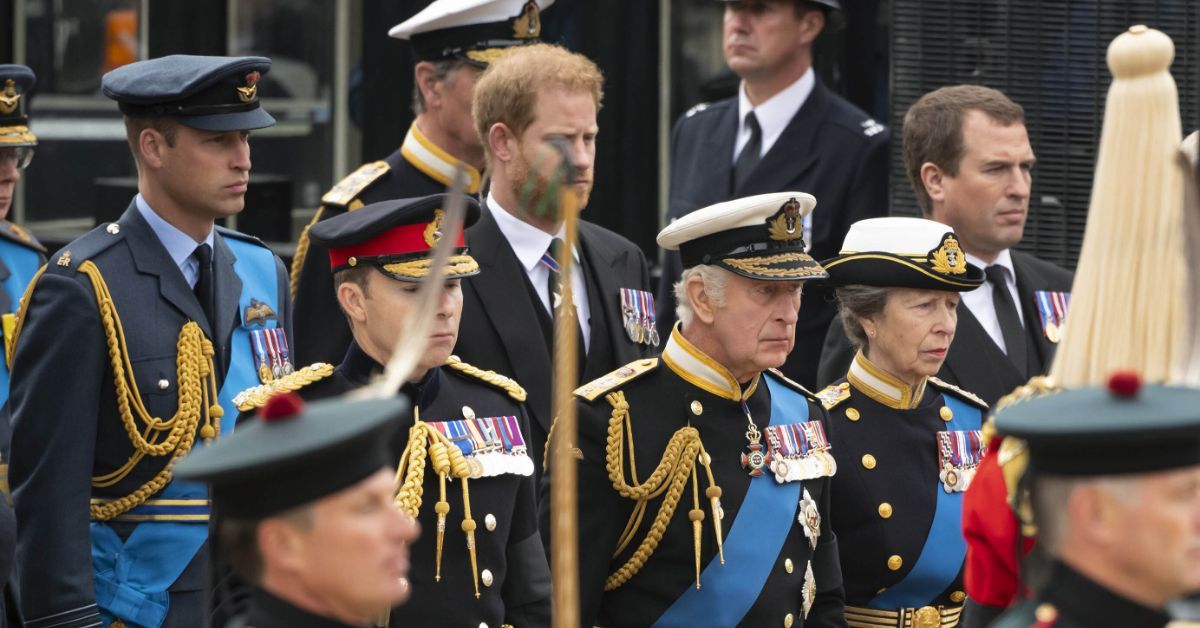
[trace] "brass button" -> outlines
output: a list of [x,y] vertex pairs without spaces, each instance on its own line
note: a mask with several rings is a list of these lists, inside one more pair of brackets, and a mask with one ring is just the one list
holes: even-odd
[[961,603],[965,600],[966,596],[965,592],[961,591],[953,591],[950,596],[951,601],[957,603]]
[[889,519],[893,513],[893,509],[892,505],[886,502],[881,502],[878,507],[878,513],[881,518],[885,519]]
[[786,558],[784,562],[784,567],[785,571],[789,574],[793,573],[794,569],[794,563],[790,558]]
[[845,412],[845,417],[851,421],[857,421],[861,418],[858,410],[854,408],[847,408]]
[[107,233],[114,235],[119,234],[120,230],[120,226],[116,223],[109,223],[106,228]]
[[486,531],[494,531],[496,527],[497,523],[496,517],[492,513],[487,513],[484,519]]
[[491,571],[487,569],[483,569],[481,573],[481,580],[485,587],[489,587],[493,584],[494,580],[493,575]]
[[948,406],[943,406],[939,411],[940,418],[944,421],[948,422],[953,419],[953,412]]
[[476,418],[476,416],[472,408],[468,406],[464,405],[462,408],[462,414],[465,419],[472,420]]
[[693,414],[697,416],[701,415],[703,411],[703,407],[702,403],[698,400],[693,400],[690,405],[690,409]]
[[650,366],[654,364],[654,360],[652,359],[643,359],[640,364],[643,366]]
[[169,380],[164,378],[157,381],[157,385],[160,390],[165,390],[169,388],[170,384]]
[[929,606],[925,606],[913,611],[912,620],[912,624],[913,628],[940,628],[941,624],[941,614],[936,607]]
[[903,566],[903,562],[902,558],[898,555],[893,555],[888,558],[887,564],[888,568],[893,571],[898,571]]
[[1045,623],[1056,622],[1058,614],[1056,607],[1048,603],[1043,603],[1036,608],[1035,613],[1035,618],[1040,622]]
[[876,465],[876,460],[874,456],[870,454],[866,454],[862,456],[861,462],[863,467],[869,470],[875,469]]
[[837,387],[844,390],[849,388],[850,386],[848,382],[843,382]]
[[356,257],[352,256],[348,259],[348,264],[352,267],[356,267],[358,262]]
[[792,628],[794,621],[794,616],[791,612],[784,616],[784,623],[783,621],[784,628]]

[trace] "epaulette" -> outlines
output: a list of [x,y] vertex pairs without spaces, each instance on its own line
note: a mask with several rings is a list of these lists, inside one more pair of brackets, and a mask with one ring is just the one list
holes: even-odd
[[613,371],[579,387],[574,391],[574,395],[592,402],[601,395],[620,385],[635,379],[657,367],[659,362],[658,358],[646,358],[631,362]]
[[238,239],[270,249],[268,245],[260,239],[252,235],[241,232],[216,225],[215,228],[217,232],[223,237],[228,237]]
[[239,411],[244,412],[262,407],[272,396],[282,392],[293,392],[298,391],[311,384],[326,378],[334,372],[334,366],[328,363],[318,362],[299,369],[268,382],[239,392],[233,399],[234,405]]
[[513,399],[518,402],[524,402],[527,397],[527,391],[514,380],[491,370],[485,370],[466,363],[456,356],[451,355],[445,365],[458,372],[475,378],[504,391]]
[[6,220],[0,220],[0,237],[7,239],[37,251],[43,254],[47,253],[46,248],[39,242],[26,230],[18,225]]
[[696,105],[692,107],[684,113],[684,118],[689,118],[709,108],[711,103],[704,102]]
[[48,268],[55,268],[60,267],[78,270],[80,264],[90,259],[124,239],[124,234],[119,223],[112,222],[100,226],[88,232],[59,251],[53,258],[48,261]]
[[782,382],[794,389],[802,393],[812,401],[816,402],[819,401],[815,393],[809,390],[799,383],[791,379],[775,368],[769,368],[768,371]]
[[826,410],[831,410],[843,402],[849,399],[851,395],[848,383],[843,382],[842,384],[837,384],[831,385],[816,393],[816,396]]
[[347,206],[375,181],[390,170],[390,166],[384,161],[375,161],[361,166],[354,172],[342,179],[321,198],[322,204],[341,206]]
[[978,396],[959,387],[948,383],[934,376],[930,376],[928,381],[943,391],[948,391],[986,411],[989,407],[987,403]]

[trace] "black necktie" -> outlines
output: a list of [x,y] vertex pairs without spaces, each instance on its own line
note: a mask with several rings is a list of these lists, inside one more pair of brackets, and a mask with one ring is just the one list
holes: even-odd
[[1007,351],[1008,356],[1023,377],[1028,376],[1028,362],[1025,336],[1018,312],[1006,282],[1006,270],[1000,265],[990,265],[985,270],[986,279],[992,284],[993,303]]
[[198,262],[198,278],[194,288],[194,292],[210,325],[210,329],[216,326],[213,313],[214,307],[214,293],[212,263],[212,248],[206,243],[200,245],[195,249],[194,254]]
[[758,165],[762,146],[762,131],[755,114],[752,110],[745,116],[745,123],[751,133],[750,138],[737,157],[734,167],[734,185],[735,189],[741,186]]

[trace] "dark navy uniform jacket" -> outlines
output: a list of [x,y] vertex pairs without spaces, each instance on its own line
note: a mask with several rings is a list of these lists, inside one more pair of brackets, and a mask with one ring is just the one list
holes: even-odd
[[[513,377],[528,389],[527,406],[531,416],[531,444],[540,477],[540,460],[551,424],[552,352],[548,343],[550,317],[534,291],[528,277],[490,212],[504,209],[485,207],[478,222],[466,231],[466,241],[481,270],[480,275],[463,279],[464,308],[456,352],[466,362]],[[655,350],[647,345],[635,343],[624,331],[620,291],[623,287],[651,292],[645,258],[640,249],[622,236],[585,221],[580,221],[578,242],[590,306],[590,347],[578,381],[588,381]]]
[[[441,582],[434,581],[437,516],[433,509],[439,493],[439,478],[426,461],[422,504],[418,518],[423,534],[412,546],[408,579],[412,587],[409,601],[392,611],[392,626],[502,626],[549,626],[550,616],[550,575],[536,521],[534,476],[503,474],[469,481],[472,518],[478,523],[475,538],[479,573],[488,570],[492,584],[485,585],[486,577],[479,582],[481,597],[476,600],[465,536],[459,526],[463,516],[462,488],[457,481],[447,480],[447,500],[449,504],[441,567]],[[526,439],[530,425],[522,404],[509,397],[505,391],[447,366],[431,370],[420,383],[403,386],[424,422],[462,420],[466,406],[478,417],[517,416]],[[313,399],[339,395],[367,384],[383,368],[352,342],[344,360],[330,377],[301,390],[301,396]],[[397,430],[393,446],[397,463],[407,444],[408,429]],[[540,464],[540,457],[530,450],[528,454]]]
[[[733,98],[694,108],[677,121],[672,136],[668,221],[709,205],[741,197],[770,192],[795,191],[810,193],[818,200],[812,218],[811,256],[819,260],[837,255],[849,226],[858,220],[888,215],[889,131],[853,105],[831,91],[818,78],[809,97],[745,182],[734,188],[732,163],[738,126],[738,99]],[[782,371],[806,386],[815,386],[817,362],[827,329],[835,311],[829,300],[830,290],[806,285],[796,336],[796,345]],[[657,295],[658,321],[664,341],[675,319],[672,287],[681,275],[681,263],[677,252],[666,252],[663,259],[663,272]]]
[[992,626],[999,628],[1119,628],[1132,627],[1159,628],[1167,625],[1171,618],[1160,610],[1150,609],[1111,591],[1061,562],[1055,562],[1047,580],[1047,585],[1037,593],[1034,599],[1023,601],[1001,616]]
[[[990,405],[1027,382],[1028,378],[1020,373],[966,306],[960,300],[956,333],[938,376],[942,380],[972,392]],[[1072,272],[1023,252],[1011,250],[1020,305],[1024,320],[1031,376],[1044,374],[1052,362],[1056,344],[1048,339],[1041,325],[1035,293],[1039,291],[1053,291],[1070,292],[1073,279]],[[820,358],[819,380],[827,383],[842,378],[854,355],[854,350],[846,336],[839,320],[835,319],[829,329]]]
[[[414,124],[405,140],[405,146],[391,154],[384,160],[367,164],[341,181],[323,197],[317,220],[324,220],[375,202],[445,193],[451,180],[453,165],[443,158],[448,155],[419,134]],[[327,248],[310,243],[304,260],[293,261],[295,317],[295,362],[300,365],[321,362],[336,364],[341,360],[352,340],[350,329],[336,300]],[[468,194],[478,191],[479,174],[471,169],[472,182],[467,188]],[[308,240],[306,231],[301,238],[301,245]],[[404,147],[422,147],[413,150]]]
[[[833,452],[839,467],[833,479],[832,518],[839,542],[847,606],[865,607],[883,589],[894,586],[908,576],[925,546],[934,517],[938,494],[942,492],[937,433],[946,430],[953,411],[945,403],[950,396],[986,413],[986,406],[972,395],[962,394],[932,377],[917,391],[894,380],[886,380],[876,388],[862,384],[853,376],[849,382],[845,378],[818,393],[829,412],[832,425]],[[927,598],[915,606],[959,607],[965,600],[962,577],[963,556],[953,558],[948,551],[935,555],[954,562],[947,572],[957,574],[940,589],[924,591]],[[961,518],[956,519],[952,531],[961,538]],[[903,399],[889,393],[902,390]]]
[[[110,473],[126,464],[134,450],[118,413],[111,363],[90,279],[77,269],[86,259],[96,264],[104,277],[122,322],[132,375],[147,409],[154,417],[171,418],[178,408],[177,343],[182,326],[195,320],[228,361],[230,338],[241,314],[238,303],[243,286],[233,267],[235,258],[226,240],[237,237],[266,247],[253,238],[220,228],[214,233],[215,333],[181,271],[133,203],[117,222],[97,227],[54,255],[36,286],[17,346],[9,404],[14,423],[11,474],[19,531],[16,577],[20,587],[22,612],[29,626],[87,626],[99,621],[94,591],[89,499],[127,497],[161,470],[171,456],[145,457],[127,477],[110,487],[93,487],[91,477]],[[203,546],[170,589],[171,603],[165,626],[200,626],[206,617],[207,553]],[[279,325],[290,331],[286,270],[275,257]],[[137,524],[110,523],[123,539]],[[228,363],[218,365],[219,374],[228,372]]]
[[[578,481],[581,626],[652,626],[677,599],[696,587],[693,530],[688,511],[694,506],[690,479],[656,549],[638,573],[617,589],[605,592],[605,579],[626,562],[643,539],[662,503],[661,496],[650,500],[636,536],[620,554],[613,556],[636,502],[617,493],[606,469],[609,424],[614,410],[606,395],[622,391],[628,405],[633,434],[633,453],[625,452],[626,482],[630,457],[636,459],[637,481],[643,483],[663,458],[668,442],[676,431],[690,425],[697,428],[719,488],[725,535],[725,569],[752,561],[769,570],[760,591],[737,626],[845,626],[837,541],[830,527],[830,477],[819,477],[801,482],[820,512],[819,537],[814,551],[797,517],[796,504],[790,505],[785,537],[780,547],[763,547],[746,555],[735,554],[728,543],[737,518],[763,516],[741,507],[752,482],[777,483],[770,471],[753,479],[741,465],[740,456],[746,449],[747,418],[732,388],[702,374],[661,358],[644,358],[576,390],[578,401]],[[769,423],[772,401],[766,378],[795,391],[809,406],[809,420],[828,425],[826,413],[814,397],[776,374],[763,373],[745,401],[760,430]],[[711,516],[703,519],[701,561],[702,570],[717,558]],[[541,487],[540,510],[543,536],[550,537],[550,491],[554,476],[552,465]],[[806,571],[811,566],[815,593],[806,619],[804,615]],[[700,508],[708,514],[705,471],[698,465]],[[680,350],[673,336],[664,350],[664,356]]]

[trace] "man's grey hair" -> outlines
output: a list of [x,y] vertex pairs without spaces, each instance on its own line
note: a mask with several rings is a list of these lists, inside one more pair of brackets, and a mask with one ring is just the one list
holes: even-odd
[[[431,62],[433,69],[433,78],[437,81],[445,81],[451,73],[467,64],[466,62],[460,59],[446,59]],[[414,81],[413,95],[411,107],[415,115],[420,115],[425,111],[426,105],[419,81]]]
[[1036,478],[1033,485],[1032,494],[1033,513],[1038,532],[1038,542],[1050,555],[1058,555],[1063,546],[1069,526],[1067,504],[1074,491],[1087,486],[1094,486],[1125,504],[1131,504],[1140,497],[1140,483],[1137,475],[1123,476],[1073,477],[1053,475],[1043,475]]
[[702,279],[705,292],[714,307],[720,308],[725,306],[725,290],[730,272],[717,266],[701,264],[684,270],[679,281],[675,283],[673,288],[677,304],[676,314],[683,328],[689,326],[694,316],[694,309],[689,299],[686,286],[690,278],[698,276]]

